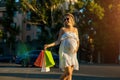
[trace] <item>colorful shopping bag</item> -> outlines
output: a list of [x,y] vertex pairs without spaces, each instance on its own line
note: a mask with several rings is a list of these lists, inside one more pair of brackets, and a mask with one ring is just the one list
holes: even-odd
[[44,55],[44,51],[42,50],[34,63],[34,65],[38,67],[42,67],[43,63]]
[[50,71],[50,67],[46,67],[46,61],[45,56],[44,56],[42,64],[41,72],[49,72]]
[[45,50],[45,63],[46,67],[53,67],[55,64],[51,51],[47,50]]

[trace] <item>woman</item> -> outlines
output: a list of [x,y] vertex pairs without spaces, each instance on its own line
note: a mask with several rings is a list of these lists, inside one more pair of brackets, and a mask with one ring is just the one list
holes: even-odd
[[79,70],[79,66],[77,58],[77,53],[79,46],[79,42],[78,31],[76,27],[73,26],[75,25],[74,16],[72,14],[68,13],[66,15],[65,13],[64,22],[64,27],[63,27],[60,29],[58,39],[54,42],[53,43],[44,45],[44,49],[46,49],[53,46],[60,44],[59,53],[60,61],[59,66],[62,71],[64,71],[64,73],[61,77],[60,80],[72,80],[72,76],[73,70]]

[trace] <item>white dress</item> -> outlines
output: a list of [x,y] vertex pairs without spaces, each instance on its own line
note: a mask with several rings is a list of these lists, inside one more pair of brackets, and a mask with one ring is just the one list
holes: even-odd
[[59,50],[59,56],[60,56],[59,60],[60,58],[59,62],[60,60],[59,67],[60,69],[64,70],[64,68],[68,66],[72,66],[73,65],[74,66],[74,70],[79,70],[79,66],[77,58],[77,53],[74,53],[74,50],[76,50],[78,44],[77,41],[79,40],[77,35],[75,33],[71,32],[65,32],[61,37],[61,42]]

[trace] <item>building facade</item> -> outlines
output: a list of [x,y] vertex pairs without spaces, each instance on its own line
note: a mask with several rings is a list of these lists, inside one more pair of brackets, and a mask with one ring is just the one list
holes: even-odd
[[38,31],[39,27],[38,29],[37,25],[34,25],[29,23],[27,18],[28,14],[27,13],[23,13],[18,11],[16,12],[15,13],[15,17],[14,15],[13,20],[16,25],[16,27],[19,27],[20,31],[20,33],[17,37],[16,35],[16,40],[20,40],[24,42],[31,41],[35,39],[37,39],[37,33],[39,33],[39,29]]

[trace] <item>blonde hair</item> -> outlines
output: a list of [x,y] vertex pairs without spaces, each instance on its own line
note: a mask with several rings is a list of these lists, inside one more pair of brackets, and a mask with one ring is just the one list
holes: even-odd
[[70,16],[72,18],[73,26],[75,26],[75,19],[73,15],[74,14],[68,13],[66,13],[65,16]]

